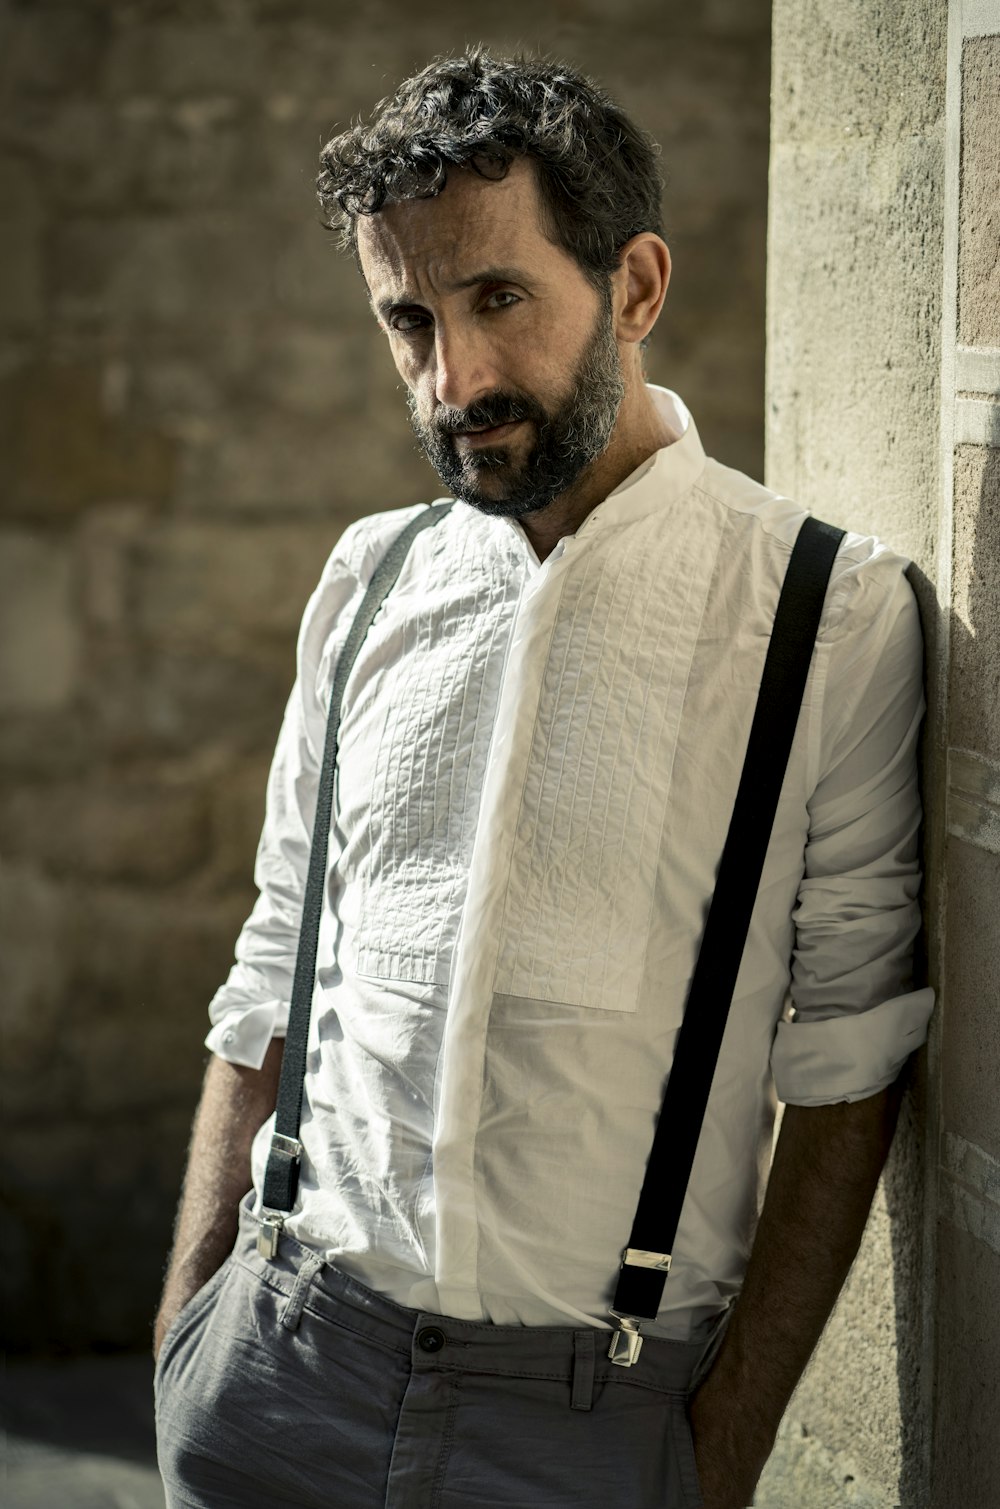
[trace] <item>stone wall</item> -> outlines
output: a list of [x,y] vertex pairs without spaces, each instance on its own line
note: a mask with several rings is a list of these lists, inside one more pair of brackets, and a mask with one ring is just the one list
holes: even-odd
[[835,9],[812,0],[777,0],[774,11],[774,89],[769,260],[768,474],[828,519],[879,534],[909,553],[928,646],[928,715],[924,739],[927,956],[938,999],[928,1050],[918,1057],[897,1140],[858,1261],[815,1359],[794,1398],[758,1502],[768,1509],[823,1503],[824,1509],[959,1509],[995,1503],[1000,1489],[1000,1435],[994,1426],[1000,1381],[1000,954],[996,921],[1000,913],[1000,486],[1000,9],[995,0],[849,0]]
[[346,523],[363,512],[437,496],[441,486],[413,452],[395,374],[371,322],[356,274],[318,225],[312,187],[319,144],[432,55],[475,41],[552,49],[598,76],[664,145],[675,281],[650,360],[652,378],[676,386],[695,409],[706,444],[724,460],[760,475],[762,451],[763,273],[768,130],[769,6],[762,0],[555,5],[544,12],[522,0],[468,7],[384,0],[353,7],[315,0],[23,0],[5,5],[0,185],[7,220],[0,249],[0,811],[5,1053],[3,1274],[12,1344],[27,1348],[145,1345],[176,1198],[186,1134],[204,1062],[205,1005],[228,968],[234,937],[252,899],[251,874],[267,762],[293,671],[294,630],[323,559]]

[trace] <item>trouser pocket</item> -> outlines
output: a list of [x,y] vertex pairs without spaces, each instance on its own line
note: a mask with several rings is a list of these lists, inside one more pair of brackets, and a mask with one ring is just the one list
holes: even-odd
[[154,1370],[154,1391],[158,1391],[161,1378],[170,1361],[172,1355],[184,1338],[189,1338],[201,1319],[210,1308],[225,1282],[232,1260],[231,1256],[226,1258],[221,1266],[186,1302],[170,1324],[162,1340]]

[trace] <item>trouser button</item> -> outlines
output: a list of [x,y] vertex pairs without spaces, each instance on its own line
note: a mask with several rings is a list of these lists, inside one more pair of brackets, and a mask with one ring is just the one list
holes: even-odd
[[439,1352],[444,1346],[446,1341],[445,1333],[437,1327],[425,1327],[419,1331],[416,1338],[417,1346],[422,1350],[429,1353]]

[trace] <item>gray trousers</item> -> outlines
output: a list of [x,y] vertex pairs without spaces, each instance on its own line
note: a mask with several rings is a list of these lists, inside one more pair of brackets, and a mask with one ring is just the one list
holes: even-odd
[[701,1503],[686,1410],[687,1393],[702,1347],[647,1338],[637,1365],[625,1370],[607,1362],[608,1333],[593,1329],[493,1326],[403,1308],[341,1273],[289,1237],[282,1237],[278,1259],[266,1261],[255,1252],[256,1224],[245,1201],[236,1246],[219,1273],[186,1305],[165,1338],[155,1374],[158,1453],[169,1509],[229,1509],[264,1506],[287,1509],[565,1509],[697,1509]]

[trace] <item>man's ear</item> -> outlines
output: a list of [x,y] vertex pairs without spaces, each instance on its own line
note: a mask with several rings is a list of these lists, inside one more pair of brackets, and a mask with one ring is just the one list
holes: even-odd
[[652,232],[642,232],[629,240],[622,249],[618,268],[613,276],[616,294],[616,336],[623,342],[639,345],[651,331],[661,310],[669,283],[671,268],[670,252],[665,242]]

